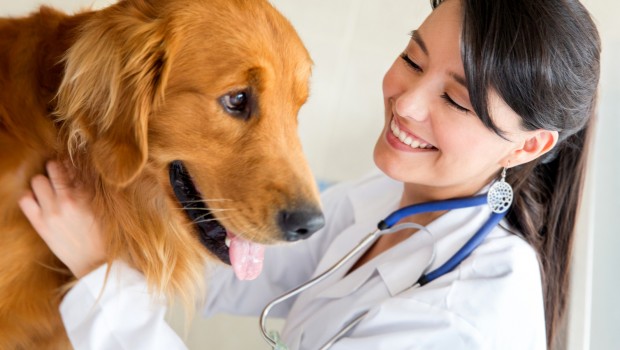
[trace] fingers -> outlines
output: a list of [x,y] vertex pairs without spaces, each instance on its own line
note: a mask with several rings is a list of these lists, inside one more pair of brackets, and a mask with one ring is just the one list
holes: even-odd
[[46,166],[50,182],[55,194],[59,196],[67,195],[67,192],[71,190],[71,186],[69,182],[69,177],[63,166],[62,166],[57,162],[53,161],[49,161]]
[[49,178],[43,175],[36,175],[32,178],[31,183],[32,192],[28,196],[24,198],[25,204],[30,206],[37,205],[38,209],[46,213],[54,213],[58,208],[58,200],[69,197],[72,189],[69,183],[68,176],[65,170],[58,162],[50,161],[46,165]]
[[40,208],[37,202],[34,197],[34,195],[31,191],[27,191],[26,194],[19,199],[18,204],[24,213],[30,221],[39,217],[40,215]]
[[19,199],[18,204],[24,214],[29,221],[38,233],[45,239],[45,234],[47,231],[43,229],[42,224],[42,216],[41,209],[34,196],[33,192],[27,190],[26,194]]
[[70,183],[68,174],[58,162],[50,162],[46,165],[49,177],[42,175],[35,175],[31,181],[32,191],[26,191],[18,202],[20,208],[33,227],[55,255],[79,278],[106,261],[105,247],[99,225],[86,197]]
[[31,186],[33,193],[33,198],[39,206],[41,211],[46,212],[54,212],[56,205],[56,195],[51,183],[49,179],[42,175],[35,175],[31,181]]

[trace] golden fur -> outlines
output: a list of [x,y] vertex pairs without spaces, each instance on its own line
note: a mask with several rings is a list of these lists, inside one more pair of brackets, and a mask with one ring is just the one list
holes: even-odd
[[[196,232],[173,197],[167,169],[172,160],[182,160],[219,221],[229,230],[264,244],[283,240],[275,218],[278,211],[305,203],[318,206],[318,195],[296,134],[298,109],[307,100],[311,60],[293,28],[270,4],[261,0],[125,0],[102,10],[85,12],[70,16],[45,7],[26,18],[0,20],[0,349],[64,349],[70,347],[57,312],[63,289],[73,278],[35,233],[17,206],[17,200],[29,186],[29,178],[44,171],[45,160],[54,159],[73,166],[75,177],[93,191],[93,206],[104,226],[110,259],[122,258],[143,272],[155,292],[192,299],[200,287],[207,250],[198,242]],[[256,100],[248,120],[227,115],[219,102],[220,96],[249,87]]]

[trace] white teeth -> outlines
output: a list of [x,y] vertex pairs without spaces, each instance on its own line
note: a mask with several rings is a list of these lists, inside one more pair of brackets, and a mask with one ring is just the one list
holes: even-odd
[[392,130],[392,134],[397,138],[404,144],[416,149],[418,148],[423,149],[429,149],[434,148],[432,145],[416,140],[410,135],[408,135],[405,131],[401,131],[393,119],[390,124],[390,129]]
[[404,143],[404,142],[407,137],[406,133],[404,132],[400,132],[399,136],[397,137],[401,140],[400,141]]
[[392,130],[394,134],[398,134],[399,133],[399,129],[395,122],[393,121],[395,120],[392,120],[391,125],[391,130]]
[[225,245],[230,248],[231,240],[228,236],[225,239]]

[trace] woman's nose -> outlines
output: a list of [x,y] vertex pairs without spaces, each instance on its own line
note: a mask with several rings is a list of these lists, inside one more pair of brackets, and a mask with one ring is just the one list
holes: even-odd
[[427,120],[429,116],[429,104],[431,99],[428,93],[423,89],[418,86],[409,88],[396,98],[394,106],[395,113],[402,117],[409,118],[421,122]]

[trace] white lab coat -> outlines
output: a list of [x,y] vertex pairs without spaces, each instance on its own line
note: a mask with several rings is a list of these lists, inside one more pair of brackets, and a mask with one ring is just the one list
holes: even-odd
[[[422,287],[411,288],[431,259],[434,245],[435,257],[430,269],[440,266],[474,234],[490,216],[490,210],[485,206],[450,211],[427,226],[433,237],[419,232],[347,275],[353,260],[328,279],[294,300],[274,309],[273,315],[285,316],[287,320],[282,337],[290,349],[317,349],[361,313],[370,311],[363,321],[333,346],[333,350],[391,349],[546,349],[545,330],[541,280],[536,253],[526,242],[500,227],[495,228],[480,246],[453,271]],[[403,185],[380,174],[374,174],[356,182],[336,186],[324,193],[323,200],[327,223],[325,228],[308,240],[291,245],[272,247],[267,250],[263,273],[256,281],[237,282],[229,268],[219,268],[209,283],[209,292],[204,312],[206,316],[219,312],[258,315],[267,302],[330,267],[376,227],[376,223],[398,207]],[[163,303],[149,303],[143,277],[122,263],[115,263],[104,294],[94,308],[95,299],[99,296],[105,270],[101,268],[82,279],[66,296],[61,306],[61,312],[70,337],[76,349],[180,349],[185,348],[163,320]],[[114,344],[103,346],[114,338]]]

